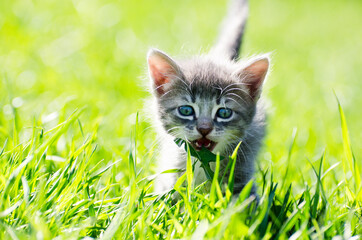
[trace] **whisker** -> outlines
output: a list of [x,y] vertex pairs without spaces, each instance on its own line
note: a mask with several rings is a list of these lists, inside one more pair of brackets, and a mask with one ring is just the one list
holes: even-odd
[[194,97],[193,96],[193,93],[191,91],[191,87],[190,89],[191,85],[187,84],[185,81],[185,80],[178,76],[175,76],[176,78],[177,79],[183,83],[186,88],[184,90],[188,92],[190,96]]
[[248,103],[244,100],[246,99],[244,99],[240,96],[234,93],[228,93],[224,96],[234,96],[238,98],[246,104]]
[[232,83],[228,85],[223,89],[225,91],[230,87],[238,85],[242,86],[246,85],[243,83]]
[[227,93],[233,90],[237,90],[242,92],[246,94],[251,98],[250,94],[244,89],[242,88],[229,88],[236,85],[246,86],[245,85],[247,84],[241,83],[233,83],[231,84],[230,84],[223,89],[220,95]]
[[174,91],[174,89],[172,89],[163,94],[160,98],[162,98],[166,96],[168,94]]
[[233,101],[242,108],[244,108],[244,106],[243,106],[238,102],[234,99],[232,98],[227,97],[226,99]]
[[183,127],[179,126],[176,126],[174,127],[173,127],[167,130],[166,132],[169,133],[173,133],[171,131],[175,129],[179,129]]

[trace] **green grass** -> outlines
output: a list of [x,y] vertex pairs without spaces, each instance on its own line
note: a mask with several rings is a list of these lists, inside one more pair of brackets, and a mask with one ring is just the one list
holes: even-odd
[[[269,0],[251,1],[249,21],[243,48],[244,55],[273,51],[273,70],[265,86],[264,96],[270,101],[267,136],[264,147],[259,156],[256,180],[261,203],[257,207],[248,196],[251,184],[234,201],[227,189],[223,194],[215,173],[209,193],[203,186],[193,186],[190,159],[186,173],[175,186],[179,200],[175,202],[171,192],[162,196],[152,195],[153,181],[157,158],[156,138],[142,110],[144,99],[149,96],[145,88],[145,55],[149,47],[158,47],[172,55],[185,56],[206,50],[213,44],[227,1],[163,1],[159,0],[123,1],[0,1],[0,239],[77,239],[85,237],[112,239],[178,239],[330,239],[338,235],[342,239],[362,235],[362,186],[361,182],[362,136],[361,105],[362,53],[362,1],[273,1]],[[231,178],[228,187],[233,187]]]

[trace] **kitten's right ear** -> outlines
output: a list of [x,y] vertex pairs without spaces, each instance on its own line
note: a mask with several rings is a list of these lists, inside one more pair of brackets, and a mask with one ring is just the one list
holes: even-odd
[[250,61],[245,68],[245,65],[240,71],[240,69],[235,72],[237,73],[235,73],[245,86],[247,89],[250,97],[255,101],[257,101],[260,96],[261,92],[262,86],[267,75],[270,63],[270,60],[268,55],[264,55],[251,60]]
[[159,50],[155,49],[151,49],[148,53],[147,59],[148,65],[148,69],[150,77],[152,81],[153,88],[155,92],[161,95],[165,93],[165,88],[172,80],[177,78],[182,77],[181,71],[177,64],[168,56],[164,53]]

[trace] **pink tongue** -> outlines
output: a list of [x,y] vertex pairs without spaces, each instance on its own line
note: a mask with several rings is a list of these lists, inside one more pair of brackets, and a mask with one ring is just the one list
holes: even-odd
[[202,139],[197,140],[198,145],[202,146],[206,146],[205,147],[209,145],[211,142],[210,140],[205,138],[200,138]]

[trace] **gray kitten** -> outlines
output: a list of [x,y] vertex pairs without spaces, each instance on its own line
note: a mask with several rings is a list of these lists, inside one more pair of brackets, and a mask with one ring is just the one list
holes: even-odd
[[[197,151],[204,147],[215,153],[225,156],[231,155],[238,143],[242,141],[241,147],[239,148],[235,171],[234,195],[239,193],[248,181],[253,178],[255,160],[265,133],[265,112],[259,99],[263,83],[266,77],[269,66],[269,57],[265,55],[246,60],[237,60],[241,41],[246,21],[248,9],[246,1],[240,0],[234,0],[224,23],[218,42],[207,55],[195,56],[189,59],[175,60],[163,52],[155,49],[150,50],[147,57],[149,74],[154,98],[155,120],[161,141],[159,172],[174,168],[182,169],[186,168],[186,154],[183,148],[179,148],[174,142],[175,137],[187,140]],[[178,177],[176,173],[160,174],[156,181],[155,191],[160,193],[172,189]],[[195,168],[195,180],[198,185],[207,179],[205,174],[197,162]],[[227,160],[221,162],[221,173],[227,164]],[[255,193],[255,187],[251,190]]]

